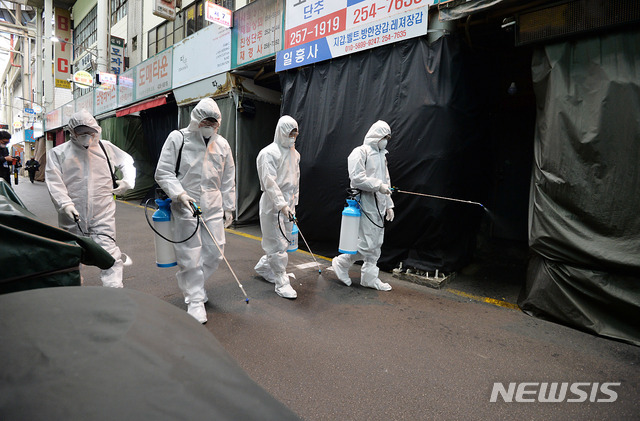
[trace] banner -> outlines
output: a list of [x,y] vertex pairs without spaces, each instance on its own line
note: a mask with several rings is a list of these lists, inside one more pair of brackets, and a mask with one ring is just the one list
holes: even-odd
[[71,84],[69,80],[71,76],[71,71],[72,45],[70,42],[71,38],[71,23],[69,11],[61,8],[55,8],[55,20],[54,35],[61,41],[54,43],[54,71],[55,87],[69,89],[71,89]]
[[[427,31],[428,5],[419,8],[408,10],[402,13],[391,16],[385,15],[384,19],[374,20],[358,18],[357,21],[367,20],[369,23],[340,30],[344,21],[340,16],[346,14],[346,10],[334,13],[331,18],[313,26],[306,25],[301,29],[293,31],[287,30],[287,45],[296,45],[277,53],[276,70],[278,72],[342,56],[348,54],[425,35]],[[330,35],[319,37],[329,32],[333,32]]]

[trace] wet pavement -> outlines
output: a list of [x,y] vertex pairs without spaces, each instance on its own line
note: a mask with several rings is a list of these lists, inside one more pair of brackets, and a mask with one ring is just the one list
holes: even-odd
[[[256,382],[306,420],[497,419],[638,419],[640,407],[640,347],[598,337],[530,317],[502,303],[515,303],[520,275],[505,264],[504,271],[487,272],[481,264],[467,268],[442,290],[433,289],[396,279],[381,271],[381,279],[394,287],[389,293],[359,287],[358,265],[350,271],[355,285],[346,287],[332,275],[329,258],[316,256],[323,272],[320,276],[311,255],[302,251],[290,254],[288,270],[295,275],[292,284],[299,294],[295,301],[277,297],[272,286],[254,273],[253,267],[262,254],[257,226],[227,231],[226,256],[250,298],[248,305],[225,263],[206,283],[209,300],[206,307],[209,321],[205,326]],[[184,310],[185,306],[175,278],[176,268],[162,269],[155,267],[153,238],[140,205],[118,201],[116,217],[119,247],[135,261],[133,266],[125,268],[125,287],[151,294]],[[43,221],[56,226],[56,215],[43,182],[30,183],[26,177],[14,188],[27,207]],[[562,402],[550,403],[538,402],[536,389],[542,383],[590,383],[577,387],[587,396],[584,402],[566,402],[571,398],[580,400],[582,394],[568,392]],[[494,382],[502,382],[505,388],[511,383],[533,382],[539,385],[524,385],[522,398],[533,398],[536,402],[490,402]],[[617,396],[614,402],[596,402],[608,396],[600,390],[604,382],[621,383],[612,387]],[[83,272],[86,285],[100,285],[97,268],[88,267]],[[483,298],[493,298],[498,305],[483,302]]]

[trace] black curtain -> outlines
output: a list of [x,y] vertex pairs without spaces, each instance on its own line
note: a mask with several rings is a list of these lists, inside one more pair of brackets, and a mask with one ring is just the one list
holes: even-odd
[[538,107],[535,140],[535,163],[531,186],[529,242],[533,257],[529,264],[526,283],[518,302],[523,311],[535,316],[559,322],[591,332],[640,345],[640,212],[640,77],[640,30],[631,31],[545,46],[534,53],[532,71]]
[[[488,129],[482,100],[486,83],[482,79],[482,69],[458,37],[454,35],[441,38],[430,45],[425,37],[381,47],[280,74],[283,91],[282,114],[289,114],[299,122],[300,134],[296,146],[301,154],[301,191],[297,217],[308,241],[332,243],[337,254],[340,219],[349,182],[347,170],[347,157],[354,147],[361,145],[368,129],[377,119],[390,123],[392,134],[387,156],[392,184],[404,190],[480,202],[486,197],[490,176],[486,163]],[[379,267],[389,270],[402,260],[407,265],[424,270],[456,271],[468,263],[475,248],[475,237],[483,212],[480,206],[407,195],[394,194],[396,220],[387,224]]]
[[172,101],[164,105],[141,111],[140,115],[142,119],[142,127],[144,135],[144,139],[150,154],[150,160],[154,168],[156,167],[162,148],[167,137],[171,131],[178,129],[178,108],[176,103]]

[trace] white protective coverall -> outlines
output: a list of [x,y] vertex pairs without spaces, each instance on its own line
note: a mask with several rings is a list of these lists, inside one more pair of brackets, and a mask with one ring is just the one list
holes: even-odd
[[292,117],[284,115],[279,119],[274,136],[274,142],[262,149],[257,157],[257,170],[261,188],[263,192],[259,204],[259,213],[262,236],[262,247],[265,252],[255,267],[256,272],[275,285],[275,290],[278,295],[287,298],[296,298],[297,294],[290,285],[286,270],[288,261],[287,250],[289,243],[283,232],[290,237],[292,232],[293,224],[281,211],[286,205],[292,212],[298,203],[300,171],[299,167],[300,155],[294,146],[295,138],[289,137],[291,131],[299,128],[297,123]]
[[[101,281],[105,287],[122,287],[123,255],[115,242],[116,234],[115,219],[116,205],[113,197],[114,189],[108,162],[99,142],[103,144],[113,170],[120,169],[123,175],[120,185],[133,188],[135,184],[136,171],[133,158],[128,154],[108,141],[100,140],[101,129],[94,117],[84,109],[73,114],[68,123],[71,141],[58,145],[47,152],[45,175],[45,180],[53,203],[58,213],[59,227],[78,235],[87,234],[114,257],[115,263],[111,268],[101,271]],[[87,126],[95,130],[86,148],[79,141],[74,130],[80,126]],[[76,207],[81,233],[76,223],[65,211],[68,207]],[[119,189],[120,195],[124,189]]]
[[[171,132],[163,146],[155,174],[155,179],[159,185],[172,200],[171,205],[174,241],[179,241],[188,237],[195,231],[197,221],[192,212],[177,198],[183,193],[194,199],[202,210],[201,221],[205,223],[215,238],[220,248],[224,253],[225,237],[223,219],[225,211],[230,212],[235,211],[235,166],[231,149],[226,139],[215,132],[206,144],[198,126],[205,118],[213,118],[218,122],[222,121],[219,108],[213,99],[205,98],[198,103],[191,113],[191,119],[188,128]],[[205,281],[214,273],[223,257],[205,229],[200,227],[195,235],[188,241],[174,245],[179,270],[176,275],[179,285],[189,309],[194,305],[200,305],[204,312],[203,305],[208,299],[204,286]],[[181,161],[178,174],[175,173],[178,156],[182,146]]]
[[342,254],[332,259],[332,266],[339,279],[347,285],[351,285],[351,281],[348,275],[349,268],[356,260],[364,260],[361,270],[361,286],[368,287],[385,291],[391,290],[391,286],[387,283],[383,283],[378,277],[379,271],[377,264],[379,258],[384,237],[384,219],[392,220],[394,205],[389,193],[390,179],[386,159],[387,149],[380,146],[386,146],[386,140],[382,139],[391,135],[390,125],[383,121],[378,121],[371,126],[365,137],[363,145],[355,148],[348,157],[348,170],[351,187],[361,191],[359,197],[362,213],[359,224],[358,252],[354,254]]

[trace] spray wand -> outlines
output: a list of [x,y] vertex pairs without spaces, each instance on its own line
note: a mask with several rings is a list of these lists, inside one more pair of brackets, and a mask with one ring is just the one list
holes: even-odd
[[433,195],[413,192],[401,190],[396,187],[389,188],[393,192],[413,195],[433,198],[452,201],[470,204],[477,205],[485,209],[486,209],[484,205],[478,202],[464,200]]
[[296,215],[290,215],[290,220],[298,227],[298,231],[311,255],[318,268],[319,275],[320,273],[321,275],[321,268],[317,261],[306,240],[300,229],[298,223],[298,219],[294,216]]
[[[205,222],[206,221],[201,221],[202,225],[211,237],[218,250],[226,263],[229,269],[238,285],[245,297],[245,301],[248,305],[249,301],[249,298],[246,293],[243,287],[221,249]],[[189,202],[190,205],[193,211],[193,215],[198,218],[202,213],[201,209],[197,204],[193,202]]]

